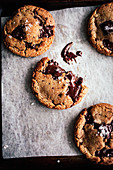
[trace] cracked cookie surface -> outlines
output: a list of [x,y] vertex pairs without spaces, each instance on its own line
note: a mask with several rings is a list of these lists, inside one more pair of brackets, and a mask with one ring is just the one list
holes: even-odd
[[30,5],[26,5],[26,6],[19,8],[16,14],[8,21],[6,23],[4,27],[4,43],[9,50],[18,55],[28,57],[34,57],[42,54],[47,51],[52,43],[55,35],[55,22],[51,14],[46,10],[42,8]]
[[108,104],[104,103],[100,103],[90,107],[89,109],[84,109],[80,114],[75,124],[74,136],[77,146],[80,150],[82,153],[86,155],[86,157],[95,162],[98,163],[102,164],[107,165],[113,164],[113,105]]
[[90,43],[91,43],[93,47],[97,49],[97,51],[105,55],[109,56],[113,56],[113,2],[105,4],[104,4],[95,10],[90,18],[88,25],[88,31]]
[[71,107],[74,105],[75,105],[80,102],[85,95],[87,93],[88,89],[85,85],[81,84],[83,83],[83,79],[80,77],[75,76],[71,71],[66,72],[63,68],[61,68],[57,62],[49,59],[49,58],[45,57],[47,58],[43,58],[38,62],[32,77],[32,88],[35,95],[40,102],[46,106],[50,108],[59,109],[66,109]]

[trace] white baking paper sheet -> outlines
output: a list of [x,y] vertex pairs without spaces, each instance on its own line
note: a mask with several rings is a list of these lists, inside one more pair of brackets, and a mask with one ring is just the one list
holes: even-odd
[[[90,16],[93,11],[96,7],[86,7],[72,8],[55,11],[51,12],[55,20],[56,24],[56,33],[54,41],[49,50],[42,55],[34,58],[26,58],[15,55],[5,48],[2,42],[2,134],[2,144],[3,158],[27,157],[36,156],[66,156],[79,155],[81,154],[76,147],[74,141],[74,126],[75,120],[77,116],[83,108],[91,106],[91,105],[103,102],[113,104],[113,57],[108,57],[104,55],[99,54],[88,42],[87,28],[87,23]],[[32,73],[35,67],[37,62],[43,57],[48,57],[52,59],[56,60],[63,69],[68,70],[72,70],[75,74],[84,78],[84,84],[88,86],[89,89],[88,92],[81,102],[81,103],[66,110],[58,110],[50,109],[46,107],[39,103],[33,93],[32,94],[31,83]],[[77,50],[81,50],[83,54],[82,57],[77,57],[77,62],[70,65],[66,64],[61,57],[61,51],[65,45],[70,42],[73,42],[73,45],[70,50],[75,53]],[[6,18],[1,18],[2,23],[2,27],[9,18],[4,17]]]

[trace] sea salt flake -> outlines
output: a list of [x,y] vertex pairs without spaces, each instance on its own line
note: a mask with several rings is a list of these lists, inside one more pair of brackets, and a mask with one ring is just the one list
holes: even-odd
[[27,18],[25,22],[25,23],[28,22]]
[[26,26],[25,29],[27,31],[30,29],[29,26]]
[[12,37],[10,34],[9,36],[10,40]]
[[32,24],[28,24],[30,28],[31,27],[34,26]]
[[8,147],[8,145],[4,145],[4,149],[7,149]]

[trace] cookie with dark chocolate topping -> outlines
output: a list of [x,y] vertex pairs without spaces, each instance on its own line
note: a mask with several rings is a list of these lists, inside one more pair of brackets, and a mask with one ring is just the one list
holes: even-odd
[[50,58],[43,58],[38,62],[32,77],[32,88],[35,95],[40,102],[46,106],[50,108],[59,109],[66,109],[71,107],[75,105],[80,102],[85,95],[87,93],[88,89],[84,84],[83,86],[83,79],[84,78],[75,76],[71,71],[66,72],[63,68],[61,68],[57,62],[49,59]]
[[97,49],[97,51],[105,55],[109,56],[113,56],[113,2],[105,4],[104,4],[96,9],[93,13],[91,17],[90,18],[88,25],[88,31],[90,43],[91,43],[93,47]]
[[113,105],[108,104],[104,103],[100,103],[90,107],[89,109],[84,109],[80,114],[75,124],[74,136],[77,146],[83,154],[85,154],[87,158],[97,163],[107,165],[113,164]]
[[47,51],[52,43],[55,35],[55,22],[51,14],[46,10],[42,8],[30,5],[26,5],[26,6],[19,8],[16,14],[8,21],[6,23],[4,27],[4,42],[7,48],[17,55],[28,57],[32,57],[40,55]]

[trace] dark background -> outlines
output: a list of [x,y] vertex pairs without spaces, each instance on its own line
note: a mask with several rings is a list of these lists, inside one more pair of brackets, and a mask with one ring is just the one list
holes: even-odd
[[[113,166],[107,166],[97,165],[92,163],[83,156],[69,156],[45,157],[39,157],[25,158],[5,159],[2,158],[2,115],[0,118],[1,119],[0,130],[0,155],[0,170],[5,169],[5,170],[8,169],[14,170],[13,169],[19,170],[17,169],[48,169],[46,168],[51,169],[75,169],[75,170],[80,168],[95,169],[107,169],[107,170],[111,169],[113,170]],[[80,6],[84,6],[99,5],[104,4],[102,3],[113,1],[111,0],[8,0],[1,0],[0,3],[0,15],[3,16],[8,16],[12,15],[12,13],[22,6],[25,5],[33,5],[41,7],[46,9],[47,10],[56,10],[60,9]],[[59,163],[56,161],[60,160],[60,162]]]
[[113,1],[111,0],[1,0],[0,3],[1,8],[3,9],[2,14],[2,16],[6,16],[11,15],[12,12],[22,6],[28,4],[30,4],[42,7],[48,10],[55,10],[72,7],[80,6],[84,6],[99,5],[104,4],[102,3]]

